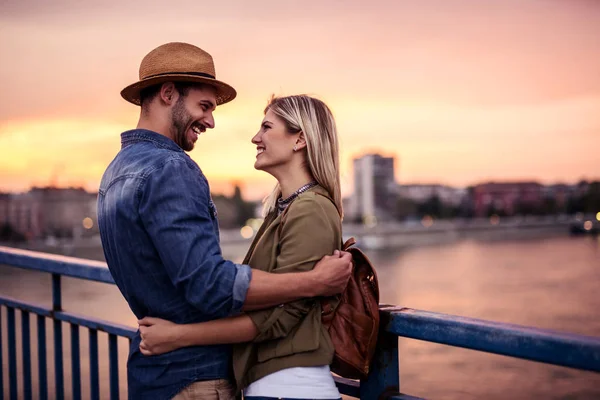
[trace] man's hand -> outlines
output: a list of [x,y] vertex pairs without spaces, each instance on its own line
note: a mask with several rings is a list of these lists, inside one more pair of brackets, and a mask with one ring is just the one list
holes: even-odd
[[169,321],[164,320],[157,318],[146,317],[138,321],[141,338],[140,349],[141,353],[147,356],[161,354],[175,350],[184,346],[181,340],[181,326]]
[[317,263],[311,272],[315,283],[315,296],[331,296],[341,293],[346,287],[353,268],[351,253],[336,250],[332,256],[325,256]]
[[323,257],[312,270],[304,272],[276,273],[269,273],[256,269],[252,273],[252,277],[243,310],[247,311],[267,308],[305,298],[324,296],[332,296],[340,293],[346,288],[352,269],[352,258],[350,253],[336,250],[333,255]]

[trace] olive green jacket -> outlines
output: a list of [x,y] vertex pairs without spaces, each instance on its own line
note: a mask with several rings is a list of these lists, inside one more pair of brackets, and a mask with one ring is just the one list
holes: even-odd
[[[292,367],[329,365],[332,361],[334,350],[331,340],[321,321],[321,307],[318,299],[310,298],[280,305],[272,308],[247,313],[255,324],[259,332],[253,342],[235,345],[233,351],[233,367],[238,390],[245,388],[251,383],[273,372]],[[273,273],[282,273],[306,271],[311,270],[323,256],[330,255],[337,249],[341,248],[342,237],[340,216],[333,202],[326,197],[316,193],[328,194],[320,185],[315,187],[299,195],[288,207],[285,212],[278,216],[276,212],[269,214],[255,237],[244,262],[254,268]]]

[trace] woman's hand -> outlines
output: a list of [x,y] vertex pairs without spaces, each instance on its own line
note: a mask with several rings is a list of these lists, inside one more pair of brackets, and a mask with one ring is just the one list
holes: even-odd
[[172,322],[158,318],[146,317],[138,321],[141,338],[141,342],[139,347],[142,354],[147,356],[163,354],[186,346],[181,342],[182,332],[182,327]]

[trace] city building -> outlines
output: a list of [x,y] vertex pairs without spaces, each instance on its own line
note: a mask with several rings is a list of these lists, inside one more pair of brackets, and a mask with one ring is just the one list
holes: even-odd
[[553,201],[557,210],[565,210],[568,202],[574,195],[577,189],[572,185],[562,184],[553,184],[555,185],[545,186],[543,190],[544,197]]
[[352,219],[359,220],[369,223],[376,221],[387,220],[393,216],[397,200],[397,185],[395,181],[395,174],[394,169],[395,159],[392,157],[385,157],[378,154],[368,154],[353,160],[354,178],[354,193],[352,197],[349,215]]
[[416,203],[422,203],[436,196],[443,204],[455,207],[460,205],[464,200],[467,195],[467,190],[463,188],[458,188],[437,184],[400,184],[398,187],[398,192],[399,196],[405,199],[408,199]]
[[11,194],[7,193],[0,193],[0,223],[3,221],[8,221],[9,210],[9,206],[11,199]]
[[41,230],[40,217],[40,208],[31,194],[29,193],[15,194],[9,193],[0,195],[0,226],[8,225],[11,229],[28,238],[39,236]]
[[43,188],[33,188],[29,192],[16,194],[0,194],[0,225],[9,225],[13,229],[23,235],[28,239],[33,239],[51,236],[62,237],[77,237],[88,234],[98,233],[96,210],[97,194],[88,192],[80,188],[63,188],[47,187]]
[[492,182],[477,185],[473,189],[473,199],[475,215],[479,217],[486,216],[491,213],[508,215],[521,214],[531,214],[540,209],[543,203],[544,197],[544,193],[543,186],[536,182],[511,182],[497,183]]

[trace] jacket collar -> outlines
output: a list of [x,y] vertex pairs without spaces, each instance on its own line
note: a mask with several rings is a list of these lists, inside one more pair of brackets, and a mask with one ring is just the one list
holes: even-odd
[[132,144],[146,141],[147,142],[151,142],[160,147],[168,149],[173,151],[184,152],[174,141],[167,137],[156,132],[144,129],[135,129],[133,130],[126,131],[121,134],[121,139],[122,149]]

